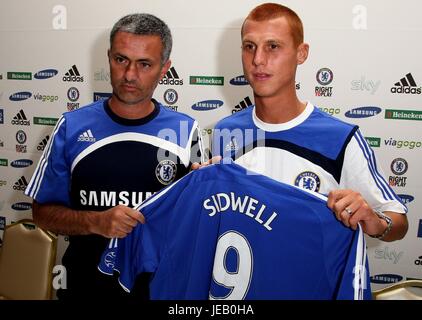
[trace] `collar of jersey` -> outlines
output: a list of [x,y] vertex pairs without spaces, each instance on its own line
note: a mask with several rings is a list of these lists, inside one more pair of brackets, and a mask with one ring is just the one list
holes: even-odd
[[307,119],[314,109],[314,106],[309,102],[308,102],[304,110],[300,115],[293,119],[287,122],[278,124],[273,124],[267,123],[258,118],[256,114],[256,107],[253,108],[252,116],[254,124],[259,128],[265,131],[270,132],[274,132],[287,130],[297,126],[304,122]]
[[152,101],[154,105],[154,109],[150,114],[145,117],[137,119],[129,119],[123,118],[115,114],[112,110],[109,105],[109,100],[105,100],[104,103],[104,109],[105,111],[112,120],[120,124],[127,126],[136,126],[145,124],[149,122],[155,118],[159,113],[160,111],[160,107],[158,102],[154,99],[152,99]]

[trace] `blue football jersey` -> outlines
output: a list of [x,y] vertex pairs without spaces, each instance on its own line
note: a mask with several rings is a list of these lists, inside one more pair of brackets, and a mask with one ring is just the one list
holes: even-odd
[[192,172],[147,200],[137,209],[145,215],[146,224],[137,226],[125,239],[111,239],[109,246],[104,252],[99,267],[103,273],[110,274],[115,270],[120,273],[120,283],[128,292],[132,287],[137,275],[143,272],[155,272],[150,284],[151,299],[370,299],[371,295],[365,241],[360,227],[355,231],[344,226],[327,206],[324,196],[281,183],[264,176],[248,171],[234,163],[210,165]]
[[275,124],[266,123],[257,117],[254,105],[223,119],[217,123],[213,131],[212,154],[232,158],[237,164],[281,182],[324,194],[337,189],[350,189],[359,191],[371,207],[378,210],[406,213],[407,209],[389,185],[376,159],[374,152],[367,143],[358,126],[347,123],[320,110],[311,103],[307,103],[305,110],[295,118],[285,123]]
[[[202,146],[197,122],[187,115],[169,110],[153,99],[154,109],[148,116],[138,119],[126,119],[120,117],[112,111],[107,100],[95,102],[82,108],[63,114],[53,131],[25,193],[39,203],[51,203],[60,204],[82,212],[89,211],[102,211],[118,205],[133,207],[137,206],[150,196],[188,173],[192,162],[201,160]],[[99,276],[97,268],[98,262],[109,239],[99,235],[69,235],[69,244],[61,263],[66,267],[70,290],[72,284],[77,284],[81,291],[87,292],[90,288],[98,288],[94,276]]]

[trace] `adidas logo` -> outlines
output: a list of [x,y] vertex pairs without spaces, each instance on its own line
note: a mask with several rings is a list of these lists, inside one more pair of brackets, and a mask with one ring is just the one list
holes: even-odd
[[50,137],[48,134],[38,145],[37,148],[38,151],[44,151],[45,148]]
[[232,114],[243,110],[244,109],[253,105],[249,97],[250,96],[246,96],[238,105],[236,105],[232,111]]
[[80,76],[80,74],[75,64],[65,73],[65,75],[62,79],[63,81],[76,82],[82,82],[84,81],[83,76]]
[[24,191],[28,185],[28,183],[25,177],[24,176],[20,176],[22,177],[14,184],[13,189],[16,190],[20,191]]
[[166,85],[183,85],[183,80],[179,78],[179,76],[176,71],[174,67],[171,67],[167,72],[165,76],[160,80],[159,84]]
[[417,87],[417,85],[411,73],[407,73],[400,81],[395,83],[391,90],[392,93],[396,93],[415,94],[421,94],[422,92],[422,91],[421,87]]
[[78,141],[85,142],[95,142],[96,140],[92,133],[90,129],[84,132],[79,136]]
[[30,121],[28,120],[27,119],[25,114],[22,109],[16,114],[18,115],[14,116],[11,122],[12,125],[25,125],[29,126],[30,125]]
[[239,148],[236,138],[232,137],[232,138],[229,144],[226,145],[225,150],[226,151],[238,151],[239,149]]

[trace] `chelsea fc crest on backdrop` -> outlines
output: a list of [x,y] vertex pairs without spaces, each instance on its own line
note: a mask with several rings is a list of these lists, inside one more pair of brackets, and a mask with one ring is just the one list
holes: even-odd
[[175,163],[173,161],[169,160],[162,160],[157,166],[155,171],[157,179],[159,180],[161,184],[167,185],[174,181],[177,171],[177,167]]
[[308,171],[306,171],[301,173],[297,176],[295,180],[294,185],[303,189],[305,189],[313,191],[318,192],[320,188],[320,179],[315,173]]

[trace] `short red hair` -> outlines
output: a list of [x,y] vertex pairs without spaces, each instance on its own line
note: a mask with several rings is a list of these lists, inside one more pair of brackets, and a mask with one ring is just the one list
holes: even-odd
[[304,42],[304,34],[302,21],[299,17],[294,11],[287,7],[280,4],[274,3],[264,3],[254,8],[245,19],[242,26],[242,35],[243,33],[243,27],[246,21],[246,20],[259,21],[264,21],[282,17],[286,18],[291,30],[290,29],[295,45],[298,46]]

